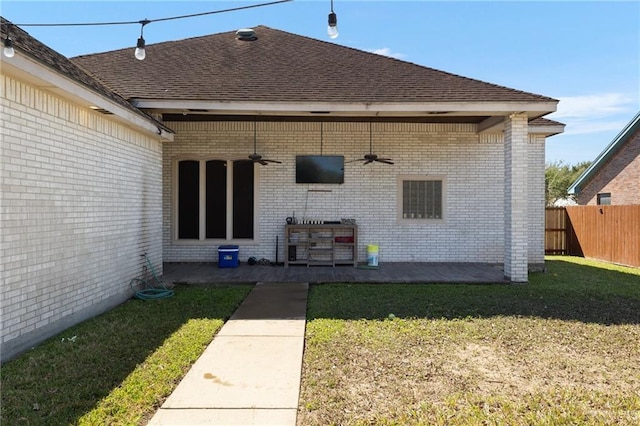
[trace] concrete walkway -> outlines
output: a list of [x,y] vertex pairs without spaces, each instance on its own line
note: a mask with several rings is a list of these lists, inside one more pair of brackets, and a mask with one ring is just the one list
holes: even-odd
[[278,283],[258,283],[207,348],[178,386],[150,421],[149,425],[295,425],[299,396],[304,340],[308,284]]

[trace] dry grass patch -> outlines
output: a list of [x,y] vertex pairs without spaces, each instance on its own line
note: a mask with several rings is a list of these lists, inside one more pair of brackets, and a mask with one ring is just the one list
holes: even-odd
[[[545,424],[613,424],[634,425],[640,422],[640,270],[618,271],[617,284],[602,290],[599,298],[600,313],[584,310],[598,290],[585,291],[587,278],[595,273],[592,266],[550,263],[550,273],[536,276],[529,286],[455,286],[435,285],[377,286],[315,286],[311,292],[299,420],[300,425],[508,424],[512,425]],[[378,304],[374,308],[368,297],[379,294]],[[557,284],[565,274],[573,279],[565,284]],[[350,312],[342,319],[338,313],[342,306]],[[502,305],[504,314],[496,313]]]

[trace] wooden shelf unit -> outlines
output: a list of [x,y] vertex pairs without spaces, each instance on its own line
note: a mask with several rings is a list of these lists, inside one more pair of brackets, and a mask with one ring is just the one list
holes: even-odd
[[357,268],[357,225],[335,224],[299,224],[285,226],[285,267],[292,265],[321,266],[352,265]]

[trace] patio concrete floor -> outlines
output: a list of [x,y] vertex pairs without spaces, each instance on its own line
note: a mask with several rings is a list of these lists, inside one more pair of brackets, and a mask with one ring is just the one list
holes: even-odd
[[193,284],[212,283],[252,283],[259,282],[290,283],[294,282],[317,283],[478,283],[508,283],[504,276],[502,265],[478,263],[421,263],[399,262],[381,263],[377,269],[355,268],[351,266],[338,266],[334,267],[322,266],[292,266],[285,268],[284,266],[256,265],[250,266],[244,261],[236,268],[219,268],[217,263],[164,263],[163,268],[163,280],[167,283],[189,283]]

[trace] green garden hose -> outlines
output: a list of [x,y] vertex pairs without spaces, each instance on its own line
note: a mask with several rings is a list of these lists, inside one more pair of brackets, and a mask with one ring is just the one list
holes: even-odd
[[[166,288],[162,280],[158,276],[146,252],[141,256],[144,256],[148,267],[151,272],[154,279],[158,286],[153,286],[149,281],[139,278],[133,278],[130,282],[130,286],[134,293],[135,297],[141,300],[151,300],[168,298],[174,295],[174,291]],[[141,287],[141,289],[137,290],[135,289]]]

